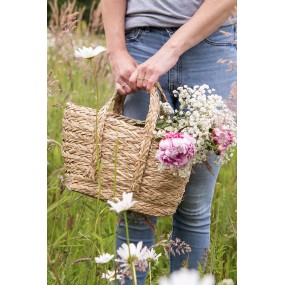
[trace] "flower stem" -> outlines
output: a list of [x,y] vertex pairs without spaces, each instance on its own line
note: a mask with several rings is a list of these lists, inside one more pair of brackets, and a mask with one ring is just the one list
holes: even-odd
[[[98,235],[100,236],[101,229],[99,225],[98,229],[97,230],[97,225],[99,221],[100,217],[99,212],[99,203],[101,191],[101,163],[99,159],[99,139],[98,135],[99,111],[98,113],[99,105],[99,93],[98,84],[95,67],[91,57],[89,60],[91,67],[91,68],[95,83],[95,88],[96,108],[95,131],[95,138],[96,158],[96,165],[98,176],[98,194],[96,204],[96,212],[95,231],[96,235],[98,230]],[[101,246],[101,250],[103,250],[103,247],[102,242],[98,242]]]
[[92,58],[88,60],[90,60],[90,61],[92,72],[95,82],[95,88],[96,104],[96,109],[99,109],[99,98],[98,83],[97,79],[96,72],[94,64],[92,60]]
[[150,281],[149,285],[152,285],[152,281],[151,270],[151,262],[149,262],[149,281]]
[[126,231],[126,237],[129,250],[130,263],[131,267],[132,277],[133,278],[132,283],[136,285],[137,285],[136,271],[134,266],[131,254],[130,247],[129,232],[128,228],[127,213],[125,210],[124,212],[125,227]]
[[108,285],[108,281],[106,277],[107,273],[107,266],[108,265],[104,264],[104,268],[105,278],[105,282],[104,283]]
[[[99,172],[100,163],[99,160],[99,146],[98,129],[98,119],[99,101],[99,97],[98,84],[95,67],[93,62],[91,58],[90,61],[89,59],[91,65],[92,73],[94,77],[95,83],[95,87],[96,105],[96,120],[95,124],[96,126],[96,130],[95,135],[96,135],[95,139],[96,145],[96,155],[97,171]],[[100,188],[99,191],[98,196],[99,198],[100,192]],[[99,182],[98,185],[99,187]]]

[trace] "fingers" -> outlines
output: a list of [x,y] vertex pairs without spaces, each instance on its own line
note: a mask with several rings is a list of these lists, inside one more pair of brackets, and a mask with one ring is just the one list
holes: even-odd
[[120,52],[112,54],[112,56],[109,56],[110,61],[112,69],[113,76],[115,83],[116,91],[120,94],[124,95],[132,93],[134,93],[138,90],[137,86],[129,81],[129,79],[132,74],[136,69],[138,65],[136,61],[131,57],[127,51],[125,52]]
[[[115,77],[115,81],[119,89],[122,90],[122,88],[124,89],[127,94],[136,92],[138,90],[137,86],[129,81],[129,79],[132,73],[128,71],[124,71],[124,73],[118,74]],[[117,89],[119,92],[119,93],[121,92]],[[120,87],[118,86],[119,84],[120,86]]]
[[144,67],[142,66],[143,67],[139,68],[138,73],[138,75],[136,79],[136,84],[139,89],[143,89],[145,88],[144,84],[145,80],[145,76],[146,72]]
[[138,89],[144,89],[150,92],[156,82],[161,74],[160,74],[158,69],[154,67],[153,67],[146,62],[137,67],[135,71],[132,74],[129,79],[130,83],[135,84]]
[[133,84],[135,84],[138,89],[145,89],[146,85],[146,78],[145,80],[146,68],[142,65],[140,66],[138,66],[134,72],[132,74],[130,78],[130,82]]
[[146,72],[145,77],[143,81],[143,88],[147,90],[147,85],[149,80],[152,76],[154,72],[152,69],[148,69]]
[[159,77],[158,75],[154,73],[155,74],[151,74],[153,75],[148,79],[146,87],[147,92],[150,93],[152,89],[153,88],[155,83],[157,82]]
[[124,95],[132,93],[133,91],[127,83],[123,83],[121,84],[117,82],[116,83],[116,90],[120,95]]
[[116,83],[116,91],[121,95],[126,95],[126,91],[124,89],[121,85],[121,83],[120,85],[117,81]]
[[129,79],[129,81],[131,84],[136,86],[136,88],[138,88],[137,83],[138,71],[139,73],[138,68],[138,66],[131,75]]

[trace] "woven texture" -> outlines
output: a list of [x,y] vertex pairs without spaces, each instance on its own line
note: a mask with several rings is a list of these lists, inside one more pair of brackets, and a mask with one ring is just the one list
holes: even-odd
[[[112,200],[116,191],[116,197],[121,198],[123,192],[133,192],[133,199],[139,202],[131,210],[154,216],[166,216],[174,213],[183,196],[188,179],[181,178],[173,175],[171,170],[159,172],[158,167],[159,163],[155,156],[158,146],[153,134],[159,112],[159,94],[157,88],[153,88],[150,98],[150,105],[145,126],[139,126],[135,120],[122,116],[122,112],[125,96],[116,94],[98,111],[97,130],[96,126],[96,110],[86,107],[76,105],[70,102],[66,104],[62,125],[62,135],[63,145],[62,152],[64,159],[66,175],[66,188],[93,197],[98,197],[98,188],[100,188],[100,200]],[[112,112],[108,111],[114,100],[114,107]],[[98,160],[102,171],[97,171]],[[167,100],[162,93],[162,101]],[[99,147],[96,150],[96,140]],[[100,180],[101,187],[97,187]]]

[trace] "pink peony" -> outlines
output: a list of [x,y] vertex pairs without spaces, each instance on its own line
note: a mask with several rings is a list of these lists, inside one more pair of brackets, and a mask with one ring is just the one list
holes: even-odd
[[214,128],[213,132],[212,130],[212,135],[214,143],[215,144],[218,146],[215,152],[217,154],[221,154],[221,152],[225,151],[228,147],[233,141],[233,137],[231,133],[229,131],[220,129],[221,128]]
[[171,168],[175,168],[177,169],[185,167],[193,158],[195,154],[195,139],[187,133],[168,132],[160,142],[159,145],[159,149],[156,154],[156,158],[159,160],[162,165]]

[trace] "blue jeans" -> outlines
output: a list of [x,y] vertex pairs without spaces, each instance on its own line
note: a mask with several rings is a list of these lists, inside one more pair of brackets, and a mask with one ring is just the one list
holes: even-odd
[[[177,87],[185,85],[192,86],[206,84],[215,89],[218,94],[227,99],[230,94],[232,83],[236,82],[236,71],[228,71],[229,65],[218,63],[218,59],[229,59],[236,63],[236,47],[234,43],[236,39],[236,25],[228,25],[220,28],[203,41],[183,54],[173,68],[160,77],[159,81],[166,95],[168,102],[177,110],[179,103],[172,93]],[[214,175],[210,173],[204,164],[198,164],[193,167],[194,170],[186,187],[184,197],[173,217],[172,239],[178,238],[189,244],[192,250],[190,254],[170,256],[170,272],[177,270],[182,267],[182,262],[187,259],[189,268],[197,268],[199,262],[203,263],[202,258],[209,246],[210,240],[210,224],[211,204],[219,167],[214,165],[215,154],[209,159]],[[143,27],[144,28],[136,28],[126,32],[126,40],[128,51],[139,64],[144,62],[158,51],[161,47],[172,35],[176,29]],[[141,120],[145,119],[148,111],[149,103],[149,95],[143,90],[126,97],[123,114],[128,117]],[[135,221],[129,213],[129,229],[131,242],[136,243],[140,241],[149,248],[154,242],[154,234],[150,227],[143,221]],[[123,220],[118,226],[117,247],[126,242]],[[143,285],[147,274],[146,272],[137,272],[138,285]],[[220,29],[232,35],[228,36],[220,32]],[[157,217],[151,217],[152,222],[156,223]],[[125,284],[133,284],[128,279]]]

